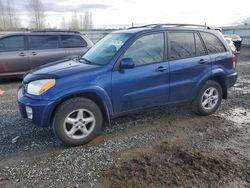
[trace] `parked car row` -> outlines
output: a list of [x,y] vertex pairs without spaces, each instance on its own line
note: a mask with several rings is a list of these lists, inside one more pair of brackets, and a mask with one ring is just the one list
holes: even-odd
[[82,34],[78,32],[54,32],[38,31],[40,32],[19,33],[9,34],[0,36],[0,77],[21,76],[30,70],[41,65],[54,61],[60,60],[62,59],[75,57],[83,54],[94,45],[87,36]]

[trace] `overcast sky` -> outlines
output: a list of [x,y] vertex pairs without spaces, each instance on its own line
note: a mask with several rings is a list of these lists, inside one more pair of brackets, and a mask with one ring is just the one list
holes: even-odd
[[[94,27],[99,28],[107,26],[124,25],[131,25],[132,21],[135,25],[139,24],[160,23],[191,23],[202,24],[207,23],[207,25],[216,26],[221,26],[230,25],[247,17],[250,17],[250,0],[239,0],[235,1],[225,0],[168,0],[41,0],[44,6],[47,20],[51,27],[61,26],[60,25],[63,15],[67,21],[75,10],[78,14],[82,14],[87,10],[92,12]],[[14,3],[19,18],[26,27],[29,19],[28,15],[27,6],[29,0],[8,0]],[[1,2],[6,0],[0,0]]]

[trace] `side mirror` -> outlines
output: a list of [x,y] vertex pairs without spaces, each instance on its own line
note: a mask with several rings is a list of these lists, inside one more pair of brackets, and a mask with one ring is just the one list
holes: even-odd
[[121,60],[120,64],[120,68],[123,69],[129,69],[134,68],[135,65],[132,58],[125,58]]

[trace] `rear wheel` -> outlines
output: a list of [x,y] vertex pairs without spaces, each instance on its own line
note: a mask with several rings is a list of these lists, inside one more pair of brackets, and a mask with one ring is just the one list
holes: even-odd
[[60,105],[55,114],[53,122],[53,126],[54,132],[59,139],[65,144],[71,146],[75,146],[87,143],[97,136],[101,129],[102,128],[103,120],[102,114],[98,106],[92,101],[86,98],[74,98],[68,100]]
[[204,86],[200,91],[198,95],[193,104],[193,111],[199,115],[203,115],[204,116],[209,115],[213,113],[217,110],[221,103],[222,97],[222,89],[219,83],[215,81],[211,80],[210,80],[206,82]]

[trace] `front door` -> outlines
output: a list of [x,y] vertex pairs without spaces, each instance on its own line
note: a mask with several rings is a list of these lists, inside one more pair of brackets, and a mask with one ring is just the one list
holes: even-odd
[[124,69],[114,70],[112,74],[112,97],[113,107],[116,114],[133,110],[166,103],[168,102],[169,88],[169,66],[166,60],[165,55],[165,38],[164,33],[154,33],[156,34],[145,35],[135,40],[135,41],[127,50],[121,59],[126,58],[131,58],[136,66],[130,69]]

